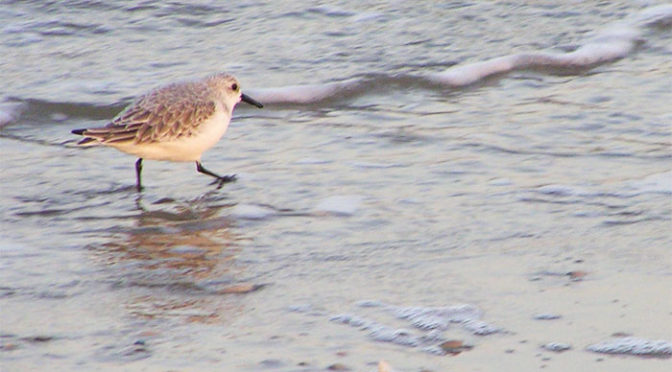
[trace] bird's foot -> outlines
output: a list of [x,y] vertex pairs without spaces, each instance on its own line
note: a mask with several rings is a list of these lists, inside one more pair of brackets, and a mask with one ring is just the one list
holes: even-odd
[[220,189],[224,184],[232,182],[236,182],[237,178],[235,174],[234,175],[218,176],[210,185],[217,184],[217,189]]

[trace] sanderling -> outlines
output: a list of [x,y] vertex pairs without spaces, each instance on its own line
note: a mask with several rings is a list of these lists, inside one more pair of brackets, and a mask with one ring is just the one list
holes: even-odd
[[139,97],[104,127],[72,130],[72,133],[87,137],[77,143],[84,146],[105,145],[139,157],[135,164],[137,191],[142,191],[141,179],[142,161],[146,159],[180,162],[195,161],[197,171],[216,178],[215,182],[221,187],[225,183],[235,181],[235,175],[221,176],[204,168],[201,163],[201,155],[216,143],[226,131],[229,125],[234,107],[241,100],[262,109],[263,104],[241,93],[240,85],[236,78],[227,74],[215,74],[194,82],[176,83],[157,88]]

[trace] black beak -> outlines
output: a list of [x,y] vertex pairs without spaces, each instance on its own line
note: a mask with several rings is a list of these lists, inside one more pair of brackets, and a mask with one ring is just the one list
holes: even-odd
[[245,94],[241,94],[241,101],[242,101],[255,106],[259,108],[263,108],[263,104],[250,97]]

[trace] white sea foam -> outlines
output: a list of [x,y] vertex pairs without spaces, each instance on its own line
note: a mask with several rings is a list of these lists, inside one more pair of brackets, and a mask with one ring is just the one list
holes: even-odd
[[0,128],[1,128],[14,122],[19,118],[23,109],[23,105],[19,103],[7,102],[0,102]]
[[[554,69],[587,69],[623,58],[630,54],[642,37],[643,28],[658,25],[672,24],[672,3],[649,8],[623,20],[617,21],[597,32],[576,49],[570,52],[564,53],[537,51],[502,56],[476,62],[457,65],[442,72],[427,74],[410,78],[451,87],[461,87],[473,84],[493,75],[504,74],[515,70],[535,68]],[[310,104],[334,98],[341,98],[345,95],[377,85],[364,78],[353,78],[346,81],[322,84],[300,85],[272,88],[251,89],[246,92],[266,104]],[[351,16],[352,14],[317,6],[314,11],[330,15]],[[395,76],[390,76],[384,73],[376,76],[395,81]],[[406,75],[403,79],[408,80],[410,76]]]
[[493,334],[497,333],[502,332],[502,329],[480,320],[469,320],[462,323],[462,325],[465,329],[469,331],[475,335],[479,335],[480,336]]
[[621,337],[594,344],[587,347],[588,350],[599,353],[616,354],[626,354],[642,356],[650,356],[667,357],[672,356],[672,343],[665,340],[649,340],[631,337]]
[[652,174],[640,180],[629,181],[625,186],[629,189],[628,191],[633,194],[653,193],[672,194],[672,170],[667,172]]
[[402,166],[401,164],[395,163],[384,163],[364,162],[355,162],[351,163],[352,166],[357,168],[374,169],[382,169],[393,168]]
[[346,91],[355,89],[361,82],[356,79],[345,81],[322,84],[298,85],[272,88],[248,89],[246,93],[265,104],[287,103],[304,104],[317,102],[342,95]]
[[450,323],[463,323],[480,319],[481,311],[477,308],[471,305],[464,304],[460,305],[434,308],[428,307],[391,307],[390,309],[398,318],[407,320],[417,328],[428,330],[437,329],[447,329]]
[[459,65],[451,68],[441,73],[428,75],[426,78],[433,82],[456,87],[468,85],[472,84],[489,76],[510,71],[514,69],[517,65],[516,60],[516,56],[504,56],[488,60],[465,65]]
[[570,344],[555,342],[551,342],[546,344],[541,345],[542,348],[549,351],[558,352],[563,352],[571,349],[571,345]]
[[429,81],[455,87],[470,85],[490,76],[505,73],[519,69],[538,68],[542,67],[549,68],[588,68],[598,64],[608,62],[625,57],[634,49],[636,42],[640,39],[640,34],[637,28],[620,23],[603,30],[574,51],[566,53],[533,52],[516,54],[499,57],[484,61],[463,65],[458,65],[440,73],[431,74],[426,76]]
[[232,216],[241,219],[258,220],[266,218],[277,214],[277,211],[268,207],[256,205],[248,204],[237,204],[233,209],[231,213]]
[[14,121],[13,116],[8,112],[4,110],[0,109],[0,128],[1,128],[5,126]]
[[403,329],[398,329],[384,325],[369,319],[359,317],[359,316],[351,314],[340,314],[330,318],[331,321],[348,325],[368,332],[369,337],[374,340],[380,342],[384,342],[413,347],[417,346],[425,342],[422,336],[413,335],[410,331]]
[[303,303],[305,304],[297,304],[288,306],[288,310],[292,312],[303,313],[307,313],[313,310],[313,306],[311,304],[307,304]]
[[508,178],[496,178],[489,181],[488,184],[494,186],[509,186],[513,185],[513,182]]
[[313,165],[328,164],[332,162],[331,160],[318,158],[303,158],[296,161],[295,164],[300,165]]
[[359,307],[366,308],[381,307],[388,306],[383,303],[383,302],[376,300],[362,300],[355,303]]
[[546,185],[535,188],[535,192],[542,194],[561,197],[567,197],[571,196],[582,197],[588,197],[607,196],[628,198],[644,194],[672,194],[672,170],[664,172],[652,174],[641,179],[634,179],[620,182],[615,184],[607,185],[608,187],[586,186],[582,186],[555,184]]
[[363,197],[358,195],[335,195],[327,198],[318,203],[318,204],[314,209],[319,212],[323,212],[340,215],[352,215],[357,211],[362,201]]
[[633,21],[631,23],[645,27],[653,25],[672,25],[672,4],[661,4],[663,5],[654,6],[643,10],[632,17]]
[[423,351],[444,356],[446,352],[440,345],[447,340],[444,333],[452,323],[473,334],[484,336],[503,331],[502,329],[491,325],[481,320],[482,311],[475,306],[466,304],[442,307],[402,307],[391,305],[375,300],[366,300],[355,303],[358,307],[365,310],[369,313],[382,312],[390,313],[399,319],[406,321],[413,326],[413,330],[404,329],[386,325],[371,319],[348,313],[332,316],[330,321],[347,325],[368,332],[368,336],[374,341],[392,343],[408,347],[421,347]]

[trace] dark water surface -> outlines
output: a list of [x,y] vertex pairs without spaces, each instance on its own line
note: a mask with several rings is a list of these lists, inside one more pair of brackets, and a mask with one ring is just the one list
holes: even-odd
[[[400,371],[548,370],[664,371],[669,359],[602,355],[585,349],[614,335],[669,342],[672,338],[672,143],[672,34],[668,23],[642,28],[636,48],[624,58],[581,70],[519,70],[455,90],[412,78],[512,53],[542,50],[564,52],[577,48],[593,32],[640,12],[649,2],[518,3],[514,2],[335,2],[254,2],[0,1],[0,88],[0,370],[11,371],[48,370],[239,371],[322,371],[337,363],[357,371],[371,371],[382,358]],[[70,129],[104,124],[135,96],[159,84],[203,75],[228,70],[240,78],[243,90],[330,83],[363,77],[367,85],[347,94],[305,104],[277,103],[260,110],[239,106],[227,135],[202,158],[209,170],[239,175],[239,180],[217,191],[189,164],[145,162],[145,193],[134,192],[133,158],[107,148],[76,149]],[[417,318],[400,316],[398,307],[436,308],[464,305],[473,307],[470,322]],[[442,354],[439,344],[454,338],[474,347],[453,356]],[[366,319],[371,330],[338,319],[339,313]],[[571,350],[558,353],[539,347],[552,342],[571,344]],[[479,336],[473,325],[492,326],[496,333]],[[535,314],[560,314],[560,319],[537,320]]]

